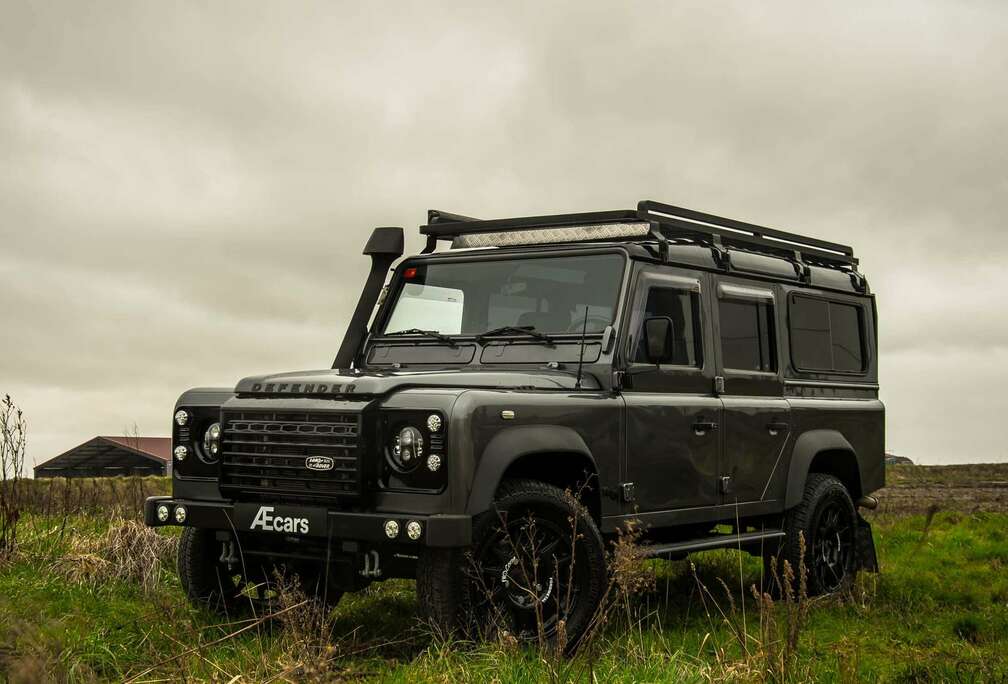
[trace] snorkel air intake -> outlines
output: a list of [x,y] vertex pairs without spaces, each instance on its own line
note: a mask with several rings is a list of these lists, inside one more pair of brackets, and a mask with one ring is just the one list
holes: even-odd
[[376,227],[362,252],[372,258],[371,269],[348,327],[344,338],[333,364],[333,369],[349,369],[359,350],[361,345],[367,334],[367,323],[373,311],[385,281],[387,272],[395,261],[402,256],[404,249],[404,232],[402,227]]

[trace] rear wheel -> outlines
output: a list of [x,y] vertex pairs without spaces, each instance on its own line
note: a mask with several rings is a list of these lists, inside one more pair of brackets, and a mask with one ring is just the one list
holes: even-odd
[[[849,493],[844,485],[835,477],[820,473],[809,473],[802,502],[787,513],[785,520],[786,537],[779,551],[779,561],[787,560],[795,576],[794,587],[798,588],[800,562],[803,562],[807,575],[807,593],[812,596],[842,591],[850,586],[856,574],[855,535],[857,524],[857,514]],[[777,570],[779,576],[783,574],[782,561]],[[802,555],[802,537],[804,541],[804,555]]]
[[473,545],[468,555],[458,550],[428,549],[421,557],[418,569],[418,596],[424,616],[436,625],[460,630],[472,637],[487,637],[495,630],[504,630],[520,639],[555,638],[562,628],[567,644],[574,646],[588,627],[604,590],[607,575],[602,537],[586,509],[569,494],[553,486],[530,480],[509,480],[500,485],[493,507],[474,521]]

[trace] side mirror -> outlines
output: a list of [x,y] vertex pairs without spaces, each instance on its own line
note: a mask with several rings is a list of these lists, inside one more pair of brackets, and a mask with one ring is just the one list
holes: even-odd
[[672,359],[671,345],[674,338],[674,323],[670,317],[651,317],[644,320],[644,340],[647,357],[649,362],[658,365]]

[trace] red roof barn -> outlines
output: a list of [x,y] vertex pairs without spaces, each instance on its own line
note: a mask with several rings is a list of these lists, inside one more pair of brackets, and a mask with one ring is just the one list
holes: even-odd
[[34,467],[35,478],[58,477],[95,477],[133,475],[168,475],[171,461],[171,437],[98,436]]

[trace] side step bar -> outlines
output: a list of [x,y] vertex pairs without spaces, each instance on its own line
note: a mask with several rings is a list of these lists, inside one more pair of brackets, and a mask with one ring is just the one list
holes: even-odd
[[646,557],[651,557],[669,555],[678,555],[707,550],[745,546],[756,542],[776,540],[786,536],[784,531],[780,530],[765,530],[767,531],[722,535],[668,544],[648,546],[644,547]]

